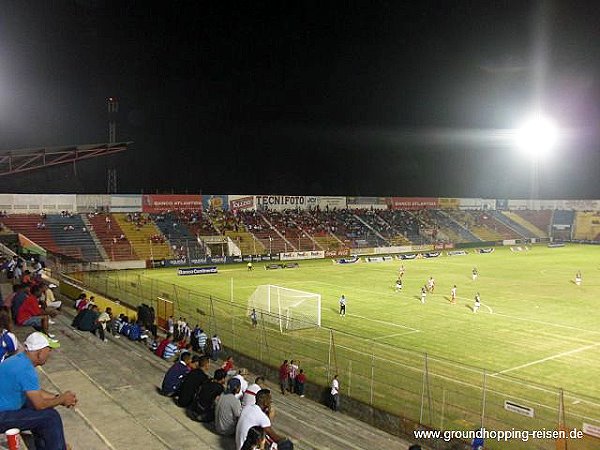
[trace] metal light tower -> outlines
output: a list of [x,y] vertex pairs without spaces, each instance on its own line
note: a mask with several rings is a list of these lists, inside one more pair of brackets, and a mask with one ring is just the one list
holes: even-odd
[[[109,143],[116,143],[116,125],[119,106],[118,101],[116,97],[108,97],[107,101],[108,119]],[[116,168],[109,168],[107,172],[107,193],[109,194],[117,192],[117,172]]]

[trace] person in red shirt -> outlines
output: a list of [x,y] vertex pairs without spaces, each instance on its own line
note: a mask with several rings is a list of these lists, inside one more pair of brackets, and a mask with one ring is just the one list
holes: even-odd
[[288,360],[284,360],[282,364],[279,369],[279,382],[281,390],[282,395],[285,395],[286,387],[287,389],[288,379],[288,373],[289,371]]
[[232,356],[228,356],[221,368],[226,372],[228,376],[232,376],[236,374],[237,373],[234,369],[234,363],[233,358]]
[[295,380],[296,386],[296,392],[300,397],[304,397],[304,389],[306,381],[306,376],[304,373],[303,369],[300,369],[298,375],[297,375]]
[[172,334],[168,333],[166,337],[162,340],[158,346],[156,351],[155,354],[161,358],[163,357],[164,351],[166,347],[169,343],[173,341],[173,337]]
[[52,312],[46,312],[40,307],[38,297],[40,293],[39,287],[35,286],[31,291],[31,293],[27,296],[18,310],[16,320],[17,324],[21,326],[30,326],[38,328],[49,336],[54,337],[48,333],[49,319]]

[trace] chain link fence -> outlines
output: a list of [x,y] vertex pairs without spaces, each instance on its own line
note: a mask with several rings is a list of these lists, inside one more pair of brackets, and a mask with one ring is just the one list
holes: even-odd
[[[136,306],[143,303],[157,307],[156,300],[160,297],[173,303],[175,318],[182,316],[192,326],[199,324],[209,335],[218,334],[229,349],[274,368],[278,367],[284,359],[298,360],[312,382],[326,387],[335,373],[339,375],[341,393],[349,399],[398,417],[397,425],[399,433],[403,421],[409,420],[414,428],[438,429],[444,432],[450,430],[473,430],[483,427],[488,430],[555,430],[560,428],[581,430],[584,422],[600,428],[600,400],[570,391],[564,391],[562,402],[560,389],[466,365],[419,352],[394,347],[342,331],[322,327],[282,333],[259,313],[258,327],[254,328],[243,302],[218,298],[202,292],[200,287],[192,290],[133,272],[94,271],[77,273],[76,277],[86,286],[109,297]],[[522,437],[505,442],[498,442],[492,439],[486,440],[486,449],[551,449],[590,450],[600,448],[600,439],[588,436],[563,443],[554,439],[535,439]]]

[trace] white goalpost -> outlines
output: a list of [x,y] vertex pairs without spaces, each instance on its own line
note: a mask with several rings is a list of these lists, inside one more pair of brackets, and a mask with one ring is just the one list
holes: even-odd
[[261,319],[278,327],[281,332],[293,330],[317,327],[321,327],[321,295],[274,285],[260,285],[255,290],[248,300],[248,310],[249,312],[254,308]]

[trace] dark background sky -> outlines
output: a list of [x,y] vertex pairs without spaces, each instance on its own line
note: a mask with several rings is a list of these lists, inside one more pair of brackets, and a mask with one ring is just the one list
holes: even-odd
[[[78,0],[45,2],[1,0],[0,9],[0,149],[107,142],[106,96],[114,95],[120,99],[118,139],[136,142],[125,154],[79,164],[76,177],[70,167],[0,179],[2,192],[106,192],[106,168],[117,167],[120,192],[170,192],[497,197],[528,197],[530,164],[509,145],[494,138],[494,131],[514,127],[533,105],[533,39],[539,18],[537,1],[489,1],[229,2],[175,1],[166,2]],[[600,123],[600,21],[597,2],[557,0],[549,3],[545,104],[549,114],[580,138],[568,140],[540,169],[540,195],[547,198],[600,198],[600,144],[595,130]]]

